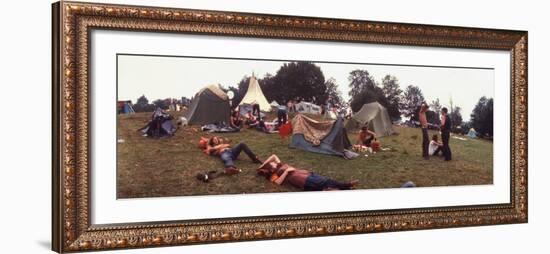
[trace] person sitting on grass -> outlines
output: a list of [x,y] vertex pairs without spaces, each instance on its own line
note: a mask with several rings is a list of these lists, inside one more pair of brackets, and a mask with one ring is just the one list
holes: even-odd
[[243,150],[251,160],[255,163],[262,164],[257,155],[254,154],[248,146],[248,145],[242,142],[232,147],[228,144],[222,142],[221,138],[214,136],[209,139],[206,146],[205,151],[206,154],[215,156],[219,156],[223,162],[225,167],[225,174],[236,174],[242,171],[236,167],[234,162],[238,157]]
[[373,141],[377,141],[376,137],[374,136],[377,134],[369,130],[367,130],[369,129],[365,126],[361,128],[357,142],[358,145],[362,145],[370,148]]
[[305,169],[300,169],[281,162],[277,155],[273,154],[266,160],[262,164],[257,170],[258,174],[265,177],[276,184],[281,185],[286,182],[293,186],[301,189],[305,191],[314,191],[337,190],[347,190],[354,189],[358,182],[358,180],[353,180],[349,182],[340,182],[317,174]]
[[436,134],[435,133],[432,137],[432,139],[429,144],[429,153],[431,156],[435,156],[439,155],[440,151],[441,153],[442,151],[443,144],[442,143],[438,141],[438,135]]
[[256,127],[259,123],[259,121],[257,117],[249,110],[246,115],[245,118],[245,123],[249,128],[254,127]]
[[230,126],[234,128],[239,129],[242,127],[243,122],[238,111],[234,110],[235,111],[232,111],[230,118]]

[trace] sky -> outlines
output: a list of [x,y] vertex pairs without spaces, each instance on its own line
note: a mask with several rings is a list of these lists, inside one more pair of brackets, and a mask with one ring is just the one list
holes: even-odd
[[[220,84],[226,87],[231,86],[236,86],[244,76],[254,73],[259,79],[267,73],[275,75],[277,71],[286,61],[278,61],[176,57],[125,55],[118,55],[118,100],[131,100],[134,104],[141,95],[145,95],[151,103],[155,99],[191,97],[203,87],[212,84]],[[389,65],[335,63],[315,63],[323,72],[325,79],[334,78],[344,99],[348,101],[349,84],[348,77],[350,72],[357,69],[367,70],[376,81],[381,83],[382,78],[389,74],[396,77],[403,91],[409,85],[416,85],[422,90],[425,100],[429,103],[438,98],[442,105],[449,107],[451,98],[454,105],[462,108],[462,116],[465,121],[469,120],[470,114],[480,98],[485,96],[491,99],[494,95],[494,70],[490,69],[457,68],[441,67],[411,66]]]

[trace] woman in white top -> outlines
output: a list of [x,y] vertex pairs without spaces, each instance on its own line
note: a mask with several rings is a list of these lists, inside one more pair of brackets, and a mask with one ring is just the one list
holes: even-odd
[[434,156],[438,155],[441,151],[442,153],[442,148],[443,144],[442,143],[438,141],[438,135],[436,134],[435,133],[432,137],[432,139],[429,144],[429,155]]

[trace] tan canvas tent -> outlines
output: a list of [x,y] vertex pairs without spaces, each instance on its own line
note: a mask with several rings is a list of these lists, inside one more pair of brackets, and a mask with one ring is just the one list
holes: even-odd
[[190,125],[195,124],[199,125],[224,122],[228,124],[230,115],[230,109],[228,96],[220,89],[218,85],[209,85],[200,90],[194,97],[185,115],[185,117]]
[[366,125],[368,129],[375,132],[379,136],[384,136],[394,134],[395,132],[393,129],[392,122],[390,118],[386,108],[381,105],[377,102],[372,103],[364,104],[362,108],[351,117],[346,124],[346,128],[349,130],[358,129]]
[[352,146],[347,134],[346,129],[343,127],[344,123],[342,117],[334,121],[318,121],[301,114],[297,114],[292,120],[292,127],[293,133],[291,142],[289,145],[290,148],[295,148],[314,153],[316,153],[341,156],[350,159],[356,157],[357,154],[349,150]]
[[267,100],[263,93],[259,84],[256,78],[255,78],[253,74],[250,78],[248,88],[246,93],[241,101],[239,105],[244,104],[259,104],[260,108],[260,110],[266,112],[270,112],[272,109],[270,104]]

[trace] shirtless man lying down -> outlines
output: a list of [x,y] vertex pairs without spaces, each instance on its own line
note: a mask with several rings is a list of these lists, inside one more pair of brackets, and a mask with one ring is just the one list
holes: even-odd
[[353,180],[349,182],[340,182],[317,174],[305,169],[299,169],[290,165],[282,163],[280,159],[274,154],[264,161],[262,165],[257,169],[257,173],[265,177],[269,180],[279,185],[281,185],[286,182],[293,186],[301,189],[305,191],[341,190],[347,190],[354,189],[358,182],[358,180]]

